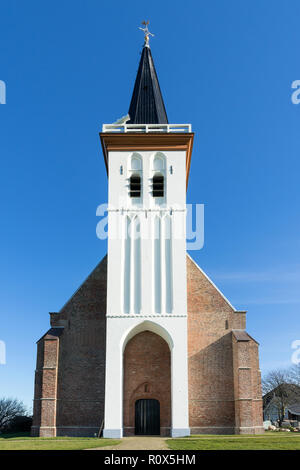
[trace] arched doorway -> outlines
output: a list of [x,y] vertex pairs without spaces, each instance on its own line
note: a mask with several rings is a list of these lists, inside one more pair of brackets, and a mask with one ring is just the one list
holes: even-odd
[[158,400],[152,399],[140,399],[135,402],[135,435],[160,435],[160,404]]
[[160,336],[150,331],[142,331],[130,339],[125,347],[123,360],[124,382],[123,388],[124,392],[123,401],[123,428],[125,436],[134,435],[135,433],[147,435],[153,434],[170,435],[171,419],[171,363],[170,350],[166,341]]

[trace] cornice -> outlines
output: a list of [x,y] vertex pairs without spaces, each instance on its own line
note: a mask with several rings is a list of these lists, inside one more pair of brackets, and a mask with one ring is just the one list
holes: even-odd
[[192,150],[193,147],[194,133],[144,133],[140,134],[134,133],[112,133],[100,132],[100,137],[106,169],[108,174],[108,155],[110,151],[136,151],[149,150],[171,151],[181,150],[186,151],[186,186],[187,188],[189,174]]

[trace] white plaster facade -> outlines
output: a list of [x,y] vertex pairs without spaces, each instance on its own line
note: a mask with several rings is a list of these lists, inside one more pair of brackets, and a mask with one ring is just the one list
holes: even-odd
[[[109,151],[108,158],[109,190],[108,207],[108,247],[107,332],[104,437],[119,438],[123,436],[123,352],[128,341],[136,334],[145,330],[149,330],[159,335],[167,341],[171,352],[171,392],[172,436],[182,436],[190,434],[188,419],[187,323],[186,260],[185,212],[186,204],[186,151],[158,151]],[[164,177],[164,197],[153,197],[152,190],[153,176],[158,174]],[[141,176],[141,195],[137,198],[130,197],[130,175]]]

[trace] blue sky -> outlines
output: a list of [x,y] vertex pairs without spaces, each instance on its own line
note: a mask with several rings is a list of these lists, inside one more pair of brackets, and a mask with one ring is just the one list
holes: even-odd
[[31,407],[36,349],[35,341],[49,328],[49,311],[58,311],[86,277],[106,252],[106,243],[96,238],[96,207],[107,200],[107,181],[98,134],[103,123],[110,123],[127,113],[143,41],[143,33],[137,29],[143,19],[150,19],[150,30],[156,35],[151,41],[151,47],[170,123],[192,123],[195,139],[188,193],[188,203],[205,203],[205,244],[203,250],[190,253],[237,309],[248,309],[247,331],[259,341],[262,372],[290,365],[292,340],[300,339],[300,240],[299,205],[300,141],[299,136],[300,106],[291,103],[291,83],[300,78],[298,45],[300,5],[298,1],[219,0],[212,1],[159,1],[103,2],[91,0],[19,1],[1,2],[0,57],[0,77],[7,85],[7,105],[0,105],[0,190],[1,212],[0,251],[0,339],[7,343],[7,365],[0,365],[0,396],[16,396]]

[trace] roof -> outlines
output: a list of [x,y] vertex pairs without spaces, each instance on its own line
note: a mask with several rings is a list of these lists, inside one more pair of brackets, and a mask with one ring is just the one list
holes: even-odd
[[232,331],[235,338],[238,342],[245,342],[253,340],[254,342],[258,344],[258,342],[253,338],[244,330],[239,330],[236,329],[232,330]]
[[54,328],[50,328],[37,342],[37,343],[43,339],[54,339],[58,337],[60,337],[63,332],[64,328],[62,327],[52,327]]
[[289,406],[288,409],[289,412],[294,415],[300,416],[300,403],[295,403],[297,404],[291,405]]
[[[289,395],[294,398],[293,401],[300,399],[300,387],[296,384],[284,382],[282,383],[263,395],[263,397],[265,405],[267,405],[274,397],[282,395],[288,396]],[[289,406],[293,406],[295,405],[291,405]]]
[[129,124],[167,124],[168,120],[158,80],[151,52],[150,47],[144,46],[142,52],[133,92],[129,109],[129,113],[130,119]]

